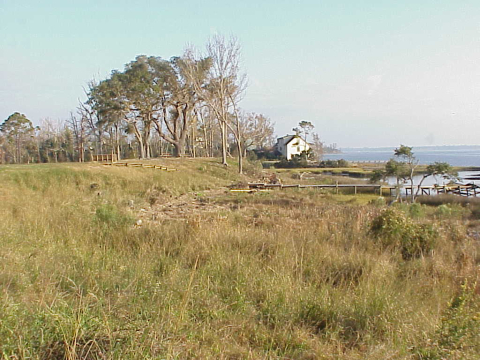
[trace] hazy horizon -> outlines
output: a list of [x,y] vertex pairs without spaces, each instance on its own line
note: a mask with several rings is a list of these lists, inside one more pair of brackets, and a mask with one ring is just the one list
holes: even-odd
[[245,111],[261,113],[273,119],[278,137],[289,133],[302,120],[312,121],[323,142],[328,144],[337,143],[339,148],[356,147],[374,147],[469,144],[478,144],[480,105],[480,1],[418,1],[390,2],[370,1],[366,4],[353,1],[299,1],[294,4],[287,1],[199,2],[185,0],[167,4],[154,1],[140,1],[133,4],[127,1],[93,0],[72,4],[57,0],[38,1],[0,1],[0,29],[3,35],[0,39],[0,123],[16,111],[25,114],[38,126],[43,118],[67,119],[80,100],[85,100],[84,88],[92,78],[105,79],[113,69],[121,69],[139,54],[160,56],[166,59],[181,55],[186,45],[191,44],[201,51],[211,34],[236,35],[242,44],[243,70],[248,74],[249,86],[241,106]]

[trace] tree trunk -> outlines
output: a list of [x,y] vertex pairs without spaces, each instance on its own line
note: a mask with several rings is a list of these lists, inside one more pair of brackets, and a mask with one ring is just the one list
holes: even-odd
[[41,163],[41,155],[40,151],[39,142],[37,138],[37,151],[38,163]]
[[145,150],[144,146],[143,141],[139,141],[139,150],[140,152],[139,157],[140,159],[144,159],[145,157]]
[[17,134],[16,141],[16,154],[15,159],[16,157],[15,163],[19,163],[21,162],[20,147],[20,140],[18,135]]
[[184,151],[184,143],[180,141],[179,141],[175,143],[174,144],[174,156],[177,157],[181,157],[183,155]]
[[222,154],[222,165],[228,166],[227,159],[227,127],[225,122],[223,121],[221,121],[221,127],[220,125],[221,130]]
[[195,121],[192,127],[192,139],[191,143],[192,145],[192,157],[195,158],[196,156],[196,150],[195,146],[196,138],[195,127],[196,129],[196,121]]
[[238,160],[238,168],[239,174],[242,174],[243,172],[243,155],[241,145],[239,141],[237,141]]
[[238,156],[238,166],[239,174],[242,174],[243,172],[243,155],[241,143],[240,128],[240,123],[237,115],[237,124],[236,128],[237,132],[236,137]]

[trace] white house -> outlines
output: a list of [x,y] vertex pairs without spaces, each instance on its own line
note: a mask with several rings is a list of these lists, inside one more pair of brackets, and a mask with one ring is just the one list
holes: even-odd
[[278,140],[274,148],[283,155],[282,156],[288,160],[290,160],[293,155],[298,155],[303,151],[307,151],[311,148],[309,145],[304,139],[297,135],[287,135],[276,139]]

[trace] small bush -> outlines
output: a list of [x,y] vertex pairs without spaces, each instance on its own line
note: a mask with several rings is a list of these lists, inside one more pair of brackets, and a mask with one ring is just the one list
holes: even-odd
[[436,215],[440,216],[441,217],[448,217],[452,214],[452,210],[448,205],[444,204],[443,204],[439,206],[438,207],[436,210]]
[[320,168],[344,168],[349,167],[349,162],[343,159],[338,159],[340,160],[326,160],[320,161],[320,162],[318,166]]
[[405,228],[401,240],[401,252],[404,260],[408,260],[413,258],[417,258],[426,254],[434,248],[435,240],[437,236],[436,230],[429,224],[421,224],[409,223]]
[[395,209],[387,209],[374,219],[370,227],[371,232],[383,249],[388,248],[394,248],[399,249],[404,260],[408,260],[413,258],[417,258],[426,254],[434,248],[435,240],[437,233],[433,226],[425,224],[418,224],[413,222],[405,216],[405,214]]
[[425,210],[423,206],[421,204],[417,203],[414,203],[409,206],[409,214],[411,218],[419,218],[424,216],[425,214]]
[[374,219],[371,224],[370,229],[371,232],[378,241],[382,248],[386,248],[397,244],[399,239],[401,239],[402,236],[407,223],[407,220],[404,213],[392,208],[390,208],[381,212],[381,214]]
[[283,159],[279,162],[274,165],[277,168],[304,168],[308,167],[308,163],[306,159],[299,156],[293,156],[291,160]]

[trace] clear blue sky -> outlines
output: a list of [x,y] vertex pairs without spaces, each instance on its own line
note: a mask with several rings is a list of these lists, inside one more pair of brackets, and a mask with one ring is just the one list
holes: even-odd
[[103,79],[114,69],[120,69],[140,54],[167,57],[181,55],[187,43],[202,49],[211,34],[237,35],[242,45],[242,58],[250,84],[241,108],[267,115],[275,122],[277,135],[288,133],[301,120],[311,121],[322,139],[328,143],[336,142],[341,146],[370,146],[480,144],[480,1],[405,0],[365,1],[352,0],[304,1],[265,0],[223,1],[129,1],[117,0],[51,1],[0,0],[0,122],[16,111],[24,113],[37,125],[45,118],[66,119],[84,97],[83,88],[91,78]]

